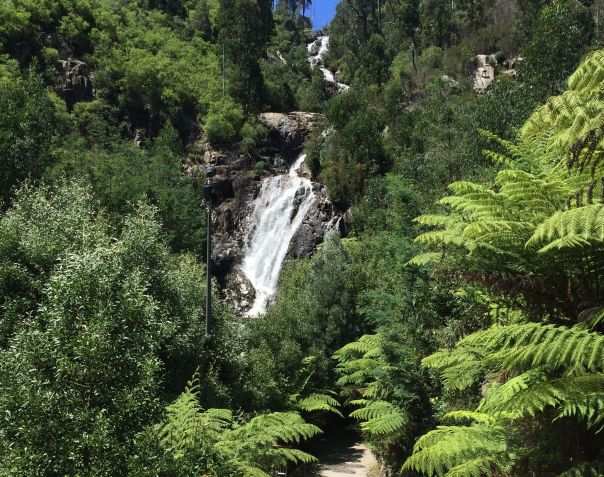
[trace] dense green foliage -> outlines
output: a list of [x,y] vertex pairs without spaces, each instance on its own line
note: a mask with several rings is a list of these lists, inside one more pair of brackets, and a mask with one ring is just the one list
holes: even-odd
[[[517,475],[598,471],[601,445],[601,325],[600,202],[601,52],[592,55],[569,80],[567,92],[550,99],[529,118],[529,111],[549,94],[563,92],[559,82],[575,69],[591,36],[589,10],[577,2],[553,2],[535,13],[518,83],[501,76],[482,97],[460,93],[465,87],[437,77],[440,71],[456,77],[449,61],[458,53],[455,35],[467,36],[468,48],[477,36],[455,24],[458,17],[419,5],[420,38],[410,38],[412,50],[394,55],[388,83],[366,95],[333,98],[327,108],[328,118],[337,130],[325,139],[314,138],[308,147],[314,172],[324,179],[335,199],[345,196],[355,218],[355,238],[349,247],[365,251],[359,268],[367,272],[357,301],[360,311],[373,326],[372,332],[335,353],[342,394],[379,456],[395,472],[435,475]],[[364,109],[381,116],[383,150],[386,154],[389,173],[380,179],[375,172],[358,177],[358,188],[340,192],[347,182],[333,176],[346,145],[346,129]],[[429,214],[426,202],[445,192],[444,186],[451,182],[450,191]],[[423,365],[437,370],[442,380],[416,365],[424,356]],[[386,261],[373,281],[373,260]],[[390,246],[403,257],[383,259]],[[418,48],[422,40],[447,49]],[[422,20],[428,14],[435,16],[424,31]],[[428,358],[429,349],[444,348]],[[357,172],[349,166],[347,181]],[[415,230],[422,232],[412,246]],[[424,211],[412,225],[410,218]],[[566,437],[577,444],[568,447]],[[361,137],[370,144],[371,135]]]
[[[309,165],[341,207],[351,207],[354,238],[345,240],[350,252],[356,315],[364,319],[364,334],[334,353],[343,403],[385,465],[395,475],[584,475],[597,474],[602,459],[601,414],[601,227],[601,51],[591,55],[565,83],[593,45],[598,45],[598,4],[574,1],[530,2],[385,2],[382,13],[364,1],[342,1],[331,27],[330,63],[351,85],[350,93],[331,98],[325,109],[332,131],[326,136],[315,135],[308,143]],[[496,74],[518,53],[522,56],[515,79],[501,73],[482,96],[473,94],[468,76],[473,54],[495,52]],[[399,23],[386,22],[388,12],[399,12]],[[385,80],[378,65],[383,57],[388,65]],[[376,36],[385,38],[386,49],[381,51]],[[371,50],[371,61],[366,61],[361,52]]]
[[[327,32],[331,38],[325,64],[349,90],[339,90],[309,65],[307,46],[312,40],[308,0],[141,0],[125,2],[69,0],[4,0],[0,8],[0,475],[13,476],[268,476],[279,466],[300,467],[314,463],[301,442],[352,421],[391,476],[602,476],[604,407],[604,261],[604,119],[603,0],[341,0]],[[213,284],[215,330],[205,335],[204,210],[197,162],[210,145],[250,159],[257,176],[264,174],[266,128],[256,119],[257,112],[298,110],[324,112],[324,130],[313,131],[306,144],[307,165],[342,214],[347,237],[332,233],[312,256],[286,263],[275,299],[265,314],[252,320],[239,317]],[[476,55],[484,55],[497,76],[484,92],[473,90]]]
[[210,473],[214,475],[251,475],[261,477],[269,477],[267,470],[290,463],[310,463],[316,460],[313,456],[289,446],[313,437],[321,432],[317,426],[307,423],[295,412],[263,414],[242,422],[234,417],[230,410],[215,408],[201,411],[198,400],[198,381],[196,376],[177,400],[167,407],[165,419],[154,427],[146,429],[138,438],[140,442],[148,443],[147,452],[134,458],[133,472],[137,475],[193,475]]
[[[172,256],[161,239],[155,210],[142,204],[127,218],[117,236],[108,222],[95,208],[89,188],[76,184],[32,189],[28,185],[19,191],[15,204],[1,219],[0,238],[2,250],[2,396],[0,404],[4,414],[1,438],[8,444],[3,450],[2,473],[9,475],[39,475],[42,468],[49,472],[94,475],[112,475],[125,472],[127,455],[132,452],[134,435],[161,410],[161,400],[175,392],[198,365],[208,374],[204,392],[218,400],[233,394],[222,384],[211,379],[212,369],[228,369],[237,362],[234,354],[223,348],[221,357],[207,356],[209,345],[204,338],[203,317],[204,290],[202,269],[191,256]],[[229,309],[216,308],[217,321],[223,323]],[[228,336],[231,332],[226,324],[221,332]]]

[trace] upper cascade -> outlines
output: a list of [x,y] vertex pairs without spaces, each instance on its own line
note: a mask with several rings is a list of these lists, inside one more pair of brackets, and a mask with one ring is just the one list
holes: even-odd
[[340,92],[344,92],[348,90],[349,86],[345,84],[337,82],[334,73],[325,67],[323,58],[329,47],[329,36],[325,35],[321,35],[315,40],[307,46],[309,54],[309,62],[313,70],[317,65],[322,72],[326,81],[330,83],[335,84]]

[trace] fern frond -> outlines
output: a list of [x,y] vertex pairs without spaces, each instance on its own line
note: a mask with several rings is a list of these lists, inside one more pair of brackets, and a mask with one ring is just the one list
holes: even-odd
[[339,361],[347,360],[351,355],[360,354],[364,355],[371,352],[380,346],[380,339],[379,335],[364,335],[356,341],[347,344],[334,353],[334,358]]
[[155,429],[161,444],[166,449],[172,451],[177,458],[183,455],[189,449],[193,448],[196,444],[200,434],[203,430],[207,430],[211,433],[220,430],[223,420],[218,417],[214,420],[209,415],[202,417],[197,397],[197,388],[198,378],[196,374],[190,382],[189,382],[184,392],[171,404],[166,409],[166,419],[163,423],[156,426]]
[[364,407],[356,410],[350,413],[350,417],[352,417],[356,419],[367,420],[373,419],[387,415],[389,415],[396,411],[396,409],[391,403],[384,401],[371,401]]
[[234,437],[254,436],[255,439],[261,440],[268,445],[286,444],[297,443],[311,438],[321,433],[321,429],[314,425],[305,422],[299,414],[290,412],[274,412],[276,413],[264,414],[255,417],[238,428],[232,431]]
[[364,421],[366,421],[361,423],[361,429],[369,434],[380,435],[390,434],[402,430],[408,422],[408,418],[406,414],[389,402],[376,400],[377,401],[358,400],[354,402],[365,406],[350,413],[350,417]]
[[408,424],[409,420],[406,414],[399,411],[371,419],[365,422],[362,422],[360,426],[363,431],[369,433],[367,434],[382,436],[399,432]]
[[279,448],[274,450],[277,455],[285,462],[297,464],[309,464],[313,463],[318,462],[318,459],[314,456],[298,449],[283,448]]
[[484,424],[495,424],[498,419],[494,414],[485,413],[473,411],[461,410],[448,412],[444,417],[444,421],[451,422],[472,422]]
[[440,230],[423,233],[416,237],[415,242],[430,245],[454,245],[462,247],[465,247],[470,250],[474,250],[475,246],[472,242],[463,237],[461,231],[456,231],[446,229],[448,230]]
[[503,473],[511,462],[511,458],[506,441],[504,428],[498,425],[476,424],[472,426],[439,426],[434,430],[420,437],[414,446],[413,453],[403,466],[403,470],[414,470],[430,476],[447,476],[451,475],[462,476],[474,476],[478,468],[482,472],[478,475],[497,475],[498,471]]
[[[200,410],[197,395],[197,374],[176,401],[167,407],[165,422],[155,427],[161,445],[177,459],[190,455],[202,455],[200,465],[205,466],[210,465],[210,471],[213,463],[205,461],[205,452],[199,449],[212,448],[212,452],[218,459],[239,470],[237,475],[271,477],[267,472],[275,465],[283,465],[289,462],[297,463],[311,463],[317,460],[311,455],[290,446],[313,437],[322,432],[317,426],[305,422],[299,414],[294,412],[261,414],[240,425],[234,424],[231,411],[224,409],[210,409],[204,412]],[[326,403],[334,404],[335,400],[328,396],[323,396],[321,400]],[[319,402],[318,394],[313,397]]]
[[514,378],[501,385],[494,387],[481,402],[478,408],[478,412],[493,413],[511,413],[519,417],[526,415],[533,416],[542,411],[549,406],[554,407],[564,400],[564,392],[548,381],[546,375],[536,370],[532,370]]
[[302,411],[307,412],[330,412],[342,417],[343,416],[339,409],[340,403],[334,398],[326,394],[314,393],[304,398],[297,403],[297,407]]
[[540,367],[550,369],[581,369],[594,372],[602,371],[604,367],[604,336],[598,333],[588,331],[578,326],[572,328],[534,323],[528,323],[503,326],[494,326],[486,330],[480,331],[465,338],[458,344],[462,348],[469,347],[473,349],[482,346],[486,353],[490,350],[495,351],[486,358],[486,362],[498,369],[514,369],[521,370]]
[[412,265],[417,266],[422,266],[426,265],[430,263],[437,262],[441,261],[445,255],[443,253],[435,252],[428,252],[417,255],[407,262],[405,265],[408,266]]
[[543,253],[553,249],[574,248],[588,246],[594,242],[604,243],[604,204],[594,204],[579,208],[575,208],[555,213],[538,226],[525,246],[530,247],[539,244],[543,246],[539,251]]
[[458,346],[451,350],[440,350],[427,357],[422,360],[422,366],[439,370],[446,390],[464,390],[475,384],[481,377],[484,373],[486,369],[483,362],[484,356],[484,350],[479,347],[473,348],[469,346]]
[[604,465],[597,462],[591,463],[582,463],[573,467],[558,475],[557,477],[604,477]]

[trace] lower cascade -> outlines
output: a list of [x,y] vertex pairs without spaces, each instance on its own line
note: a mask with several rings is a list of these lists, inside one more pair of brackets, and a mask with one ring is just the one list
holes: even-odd
[[311,181],[299,175],[299,171],[306,157],[303,153],[295,162],[286,174],[269,177],[263,181],[258,197],[254,200],[251,223],[255,225],[251,230],[247,240],[247,247],[241,268],[253,286],[256,292],[255,300],[247,315],[254,316],[264,312],[270,300],[276,292],[278,278],[292,238],[302,223],[314,200],[314,196]]

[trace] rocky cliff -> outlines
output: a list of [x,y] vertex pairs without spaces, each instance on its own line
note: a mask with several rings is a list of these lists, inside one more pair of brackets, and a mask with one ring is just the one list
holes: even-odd
[[[232,146],[217,148],[203,141],[196,144],[191,153],[189,167],[192,172],[212,165],[218,170],[214,180],[214,211],[212,219],[214,230],[213,261],[214,272],[224,288],[226,297],[233,300],[241,312],[246,312],[254,299],[254,289],[238,268],[246,250],[248,234],[255,224],[250,223],[251,206],[258,195],[263,179],[271,175],[285,173],[295,158],[301,154],[307,136],[312,130],[321,126],[323,119],[321,114],[301,112],[285,113],[261,113],[257,119],[267,127],[266,138],[254,154],[243,154]],[[327,232],[339,226],[340,214],[329,200],[324,185],[313,183],[315,198],[301,225],[290,242],[288,257],[304,257],[312,254],[323,240]],[[261,171],[257,166],[262,161]],[[303,172],[310,177],[310,171]]]

